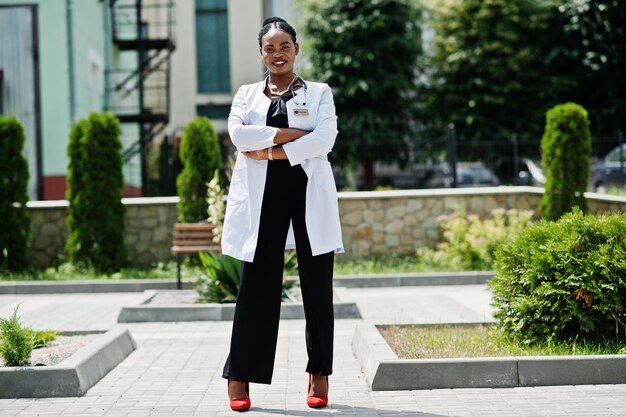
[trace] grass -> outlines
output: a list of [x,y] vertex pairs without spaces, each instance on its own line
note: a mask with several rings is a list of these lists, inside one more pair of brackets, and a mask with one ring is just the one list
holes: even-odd
[[[116,279],[131,279],[176,278],[176,261],[160,262],[152,267],[140,268],[124,268],[119,272],[109,275],[95,273],[94,271],[74,268],[68,263],[64,263],[55,268],[48,268],[44,270],[33,269],[24,273],[8,273],[0,271],[0,280],[31,281],[62,280],[93,280]],[[434,270],[419,263],[415,255],[385,255],[372,257],[346,260],[341,256],[335,257],[335,275],[347,275],[385,273],[420,272]],[[191,278],[199,276],[202,271],[200,266],[191,264],[186,258],[182,265],[182,278]]]
[[[12,273],[0,272],[0,280],[31,281],[72,280],[95,280],[118,279],[155,279],[176,278],[176,262],[172,261],[171,262],[159,263],[153,266],[142,268],[132,267],[124,268],[120,271],[110,275],[96,273],[92,270],[88,269],[80,269],[72,267],[69,263],[65,263],[55,268],[48,268],[44,270],[33,269],[23,273]],[[182,277],[194,277],[200,274],[200,267],[192,265],[185,261],[182,265]]]
[[377,328],[395,353],[402,359],[468,358],[479,357],[528,356],[598,355],[605,354],[626,354],[626,345],[624,341],[609,341],[600,344],[588,343],[554,343],[529,346],[519,345],[507,339],[503,333],[491,325],[384,325]]
[[394,273],[431,271],[434,269],[425,266],[417,261],[416,255],[399,255],[391,254],[389,255],[382,255],[365,258],[343,260],[341,255],[335,258],[334,275],[341,275],[370,274],[377,273]]

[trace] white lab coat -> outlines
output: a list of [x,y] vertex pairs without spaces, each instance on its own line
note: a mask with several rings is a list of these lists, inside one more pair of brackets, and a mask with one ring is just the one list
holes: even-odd
[[[306,81],[306,87],[301,87],[287,103],[289,127],[311,131],[312,132],[292,142],[282,145],[292,167],[300,163],[307,176],[305,223],[313,256],[335,251],[344,252],[339,217],[336,185],[327,155],[332,149],[337,133],[337,121],[331,88],[326,84]],[[221,244],[223,253],[247,262],[253,261],[258,238],[260,218],[268,161],[259,161],[246,157],[239,152],[235,163],[227,203]],[[265,82],[241,86],[234,98],[228,120],[228,128],[231,140],[238,150],[245,151],[264,149],[274,145],[273,140],[278,128],[266,126],[266,118],[271,100],[264,94]],[[286,249],[295,249],[295,240],[290,226]],[[308,109],[308,115],[296,114],[299,109]]]

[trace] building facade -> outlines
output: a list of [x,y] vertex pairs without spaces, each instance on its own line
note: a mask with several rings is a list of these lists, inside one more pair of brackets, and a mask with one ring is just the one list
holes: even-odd
[[257,37],[263,19],[273,14],[290,19],[293,15],[291,0],[114,0],[0,0],[0,113],[17,115],[25,127],[27,140],[25,151],[30,170],[29,195],[32,200],[65,199],[68,160],[66,151],[71,125],[93,111],[112,110],[122,121],[124,154],[125,196],[137,196],[145,192],[148,164],[145,148],[175,138],[195,115],[210,117],[220,137],[227,134],[227,117],[233,96],[240,85],[260,81],[264,76]]
[[71,1],[67,0],[0,0],[0,66],[3,76],[0,100],[3,114],[14,114],[24,124],[26,136],[25,154],[28,161],[30,176],[28,191],[30,199],[64,199],[67,167],[66,149],[71,123],[93,110],[102,109],[104,62],[104,37],[103,22],[105,6],[98,0]]

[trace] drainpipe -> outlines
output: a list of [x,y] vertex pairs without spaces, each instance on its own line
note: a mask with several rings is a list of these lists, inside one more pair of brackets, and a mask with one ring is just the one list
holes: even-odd
[[70,116],[70,124],[74,123],[76,116],[76,104],[75,81],[74,54],[73,26],[72,11],[72,0],[66,0],[66,19],[67,21],[66,30],[68,49],[68,64],[69,86],[69,94]]
[[110,42],[112,42],[111,32],[110,28],[109,5],[108,1],[102,1],[103,13],[104,41],[103,51],[104,49],[104,65],[103,72],[104,82],[103,89],[104,87],[103,95],[102,110],[109,110],[110,106],[109,93],[110,88],[109,79],[109,71],[111,68],[111,51]]
[[3,69],[0,68],[0,115],[4,114],[3,113]]

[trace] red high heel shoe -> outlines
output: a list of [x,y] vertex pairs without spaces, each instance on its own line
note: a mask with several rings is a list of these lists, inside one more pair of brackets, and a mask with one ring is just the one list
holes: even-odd
[[[310,391],[312,378],[313,374],[309,374],[308,388],[307,390],[307,405],[312,408],[321,408],[327,406],[328,402],[328,395],[320,396],[312,396],[308,395]],[[326,376],[327,387],[328,385],[328,376]]]
[[[249,382],[246,382],[245,389],[245,391],[248,396],[247,398],[243,399],[230,399],[230,406],[233,411],[245,411],[251,408],[251,401],[249,395]],[[228,380],[229,385],[231,380]]]

